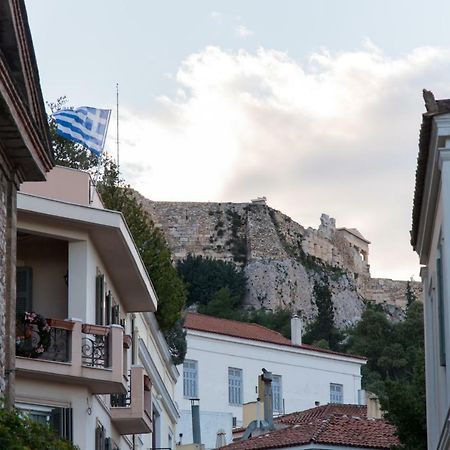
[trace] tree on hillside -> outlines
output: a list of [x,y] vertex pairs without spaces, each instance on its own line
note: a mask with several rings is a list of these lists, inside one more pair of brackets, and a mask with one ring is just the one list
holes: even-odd
[[[212,301],[222,288],[227,288],[229,292],[230,297],[229,301],[236,307],[241,306],[245,295],[246,285],[246,280],[242,269],[237,268],[233,263],[199,256],[188,255],[185,260],[178,262],[177,267],[179,273],[188,286],[187,304],[190,305],[196,304],[205,306]],[[222,296],[226,295],[223,291]]]
[[[181,331],[182,325],[180,321],[182,312],[186,299],[186,288],[171,260],[171,255],[163,235],[155,226],[143,209],[130,188],[120,181],[117,166],[110,161],[105,164],[103,177],[97,187],[104,203],[107,208],[122,212],[147,270],[151,278],[158,296],[159,301],[156,315],[159,325],[168,338],[176,336],[178,343],[182,336]],[[172,355],[178,355],[176,360],[178,364],[184,357],[180,349],[172,348]],[[168,332],[174,327],[179,328],[171,333]]]
[[303,339],[305,343],[316,345],[322,347],[327,347],[333,350],[340,350],[342,340],[344,336],[335,325],[334,310],[331,288],[330,288],[328,276],[324,275],[321,279],[316,281],[314,284],[313,292],[318,312],[316,319],[307,326]]

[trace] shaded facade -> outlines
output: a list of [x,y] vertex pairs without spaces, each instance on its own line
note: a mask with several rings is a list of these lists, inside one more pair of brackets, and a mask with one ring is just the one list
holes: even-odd
[[39,81],[38,73],[24,2],[20,0],[1,0],[0,5],[0,344],[0,394],[6,394],[7,406],[14,403],[14,352],[15,338],[16,220],[16,195],[21,183],[25,181],[45,181],[45,174],[53,166],[48,134],[47,121]]

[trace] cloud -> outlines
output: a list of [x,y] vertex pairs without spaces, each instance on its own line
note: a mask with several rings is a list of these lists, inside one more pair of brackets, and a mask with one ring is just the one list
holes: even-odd
[[219,22],[221,21],[223,16],[220,12],[214,11],[212,11],[209,16],[213,21],[217,21]]
[[240,24],[236,29],[236,32],[239,37],[244,38],[248,37],[253,35],[254,33],[244,25]]
[[304,225],[317,227],[322,211],[336,217],[338,226],[356,227],[372,242],[370,259],[373,275],[406,278],[418,273],[418,262],[409,245],[409,234],[419,127],[423,105],[420,92],[424,87],[434,90],[438,98],[449,96],[447,75],[450,68],[449,51],[430,47],[419,48],[399,57],[389,57],[368,40],[359,51],[332,53],[325,49],[311,54],[306,63],[301,64],[284,52],[261,48],[255,54],[242,50],[234,52],[211,46],[187,57],[181,64],[175,79],[177,86],[174,96],[162,96],[157,99],[151,114],[139,116],[126,110],[121,120],[121,136],[127,136],[130,142],[123,145],[121,159],[124,176],[147,196],[152,199],[207,201],[246,201],[265,194],[271,206],[281,210]]

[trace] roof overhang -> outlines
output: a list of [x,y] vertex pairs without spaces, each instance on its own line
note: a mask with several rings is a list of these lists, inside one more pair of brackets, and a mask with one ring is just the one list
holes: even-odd
[[[48,225],[55,229],[61,228],[60,238],[64,238],[64,230],[69,229],[83,232],[88,234],[113,281],[124,306],[130,312],[157,311],[157,298],[156,293],[124,219],[120,212],[94,208],[26,194],[18,193],[17,203],[18,217],[18,230],[31,231],[26,229],[27,224]],[[77,240],[72,237],[66,235],[67,240]]]
[[413,212],[413,226],[411,234],[411,243],[414,249],[419,255],[421,264],[427,264],[428,260],[432,236],[431,231],[434,225],[437,209],[440,187],[441,171],[439,166],[441,153],[446,150],[447,142],[450,137],[450,113],[427,117],[422,124],[420,140],[420,146],[418,164],[416,175],[416,188]]

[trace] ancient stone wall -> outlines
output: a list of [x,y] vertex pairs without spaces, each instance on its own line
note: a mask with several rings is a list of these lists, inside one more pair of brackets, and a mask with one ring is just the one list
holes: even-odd
[[[350,228],[337,228],[334,218],[322,215],[319,229],[306,228],[286,215],[267,206],[264,200],[248,203],[201,203],[179,202],[154,202],[140,197],[143,205],[155,223],[164,233],[175,260],[184,259],[189,253],[233,262],[244,268],[247,279],[247,289],[246,304],[258,308],[275,309],[279,307],[288,308],[303,315],[306,320],[312,319],[317,313],[313,292],[314,284],[319,279],[327,278],[331,289],[337,325],[344,326],[360,319],[366,299],[389,306],[391,316],[401,316],[406,303],[405,293],[406,281],[371,279],[368,260],[368,242],[357,230]],[[415,290],[420,291],[420,285],[414,285]]]

